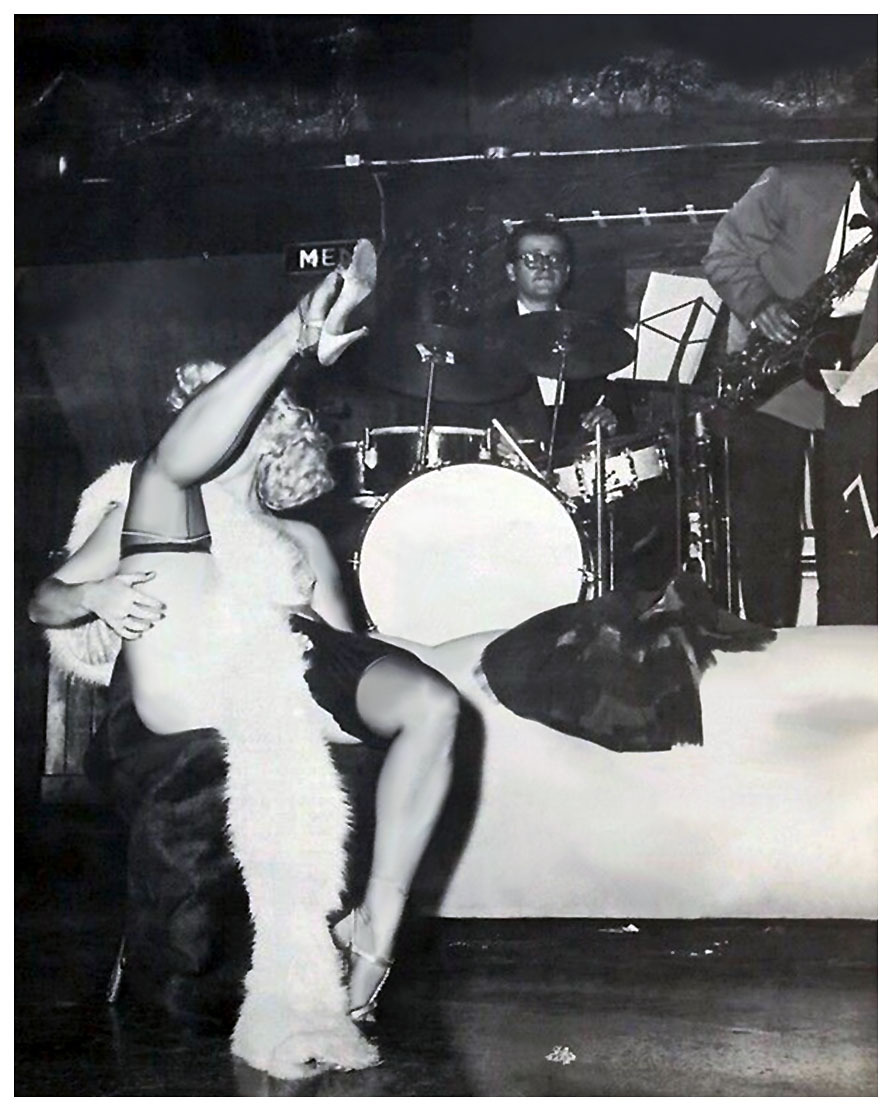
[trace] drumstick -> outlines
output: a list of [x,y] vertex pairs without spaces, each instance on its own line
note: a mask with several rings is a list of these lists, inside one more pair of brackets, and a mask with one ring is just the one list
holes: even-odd
[[490,423],[508,443],[510,447],[514,450],[525,466],[540,479],[546,479],[543,474],[532,462],[498,419],[493,418]]

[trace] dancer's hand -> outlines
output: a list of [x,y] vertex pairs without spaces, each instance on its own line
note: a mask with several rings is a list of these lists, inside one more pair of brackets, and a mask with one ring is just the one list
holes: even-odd
[[84,603],[103,621],[124,640],[138,639],[164,617],[165,605],[157,598],[141,590],[141,586],[156,576],[154,571],[122,572],[84,585]]

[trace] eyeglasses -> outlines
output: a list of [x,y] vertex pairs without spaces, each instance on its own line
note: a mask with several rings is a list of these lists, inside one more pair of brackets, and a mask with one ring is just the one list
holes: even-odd
[[529,270],[539,270],[544,269],[563,270],[569,265],[566,257],[562,255],[546,254],[539,252],[526,252],[517,256],[517,261],[521,263]]

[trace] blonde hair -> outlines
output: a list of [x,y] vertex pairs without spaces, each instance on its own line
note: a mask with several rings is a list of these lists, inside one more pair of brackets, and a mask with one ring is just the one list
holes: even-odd
[[[331,441],[318,427],[313,413],[293,401],[287,390],[283,389],[274,399],[252,436],[251,443],[258,456],[255,472],[255,492],[260,503],[271,511],[283,510],[315,499],[333,488],[335,484],[326,463]],[[182,409],[190,398],[226,369],[221,363],[207,362],[182,364],[175,372],[175,384],[167,395],[167,407],[174,411]]]

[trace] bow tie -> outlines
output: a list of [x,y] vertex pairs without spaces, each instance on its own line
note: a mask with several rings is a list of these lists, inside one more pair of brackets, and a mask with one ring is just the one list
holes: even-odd
[[848,228],[851,230],[857,230],[863,228],[869,228],[872,226],[867,217],[862,214],[855,214],[850,219],[848,223]]

